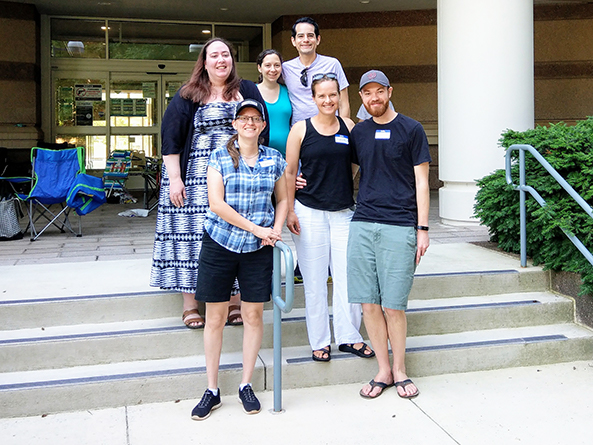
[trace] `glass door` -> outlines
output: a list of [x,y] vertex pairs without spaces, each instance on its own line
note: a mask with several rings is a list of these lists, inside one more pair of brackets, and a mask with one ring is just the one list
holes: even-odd
[[124,72],[107,72],[73,76],[66,73],[54,72],[53,82],[54,98],[54,120],[53,130],[54,140],[58,143],[66,142],[73,145],[86,147],[86,169],[104,170],[109,154],[114,150],[130,150],[152,158],[160,158],[160,126],[164,112],[172,97],[187,78],[187,74],[171,74]]
[[159,134],[161,117],[162,89],[160,76],[148,74],[112,73],[110,77],[109,106],[109,124],[110,131],[109,150],[130,150],[153,158],[158,156]]
[[107,148],[106,99],[108,73],[94,72],[92,74],[78,73],[71,75],[64,73],[55,75],[53,86],[54,109],[53,120],[53,135],[56,143],[67,143],[73,146],[85,146],[87,154],[87,160],[86,165],[88,169],[97,168],[104,168],[105,164]]

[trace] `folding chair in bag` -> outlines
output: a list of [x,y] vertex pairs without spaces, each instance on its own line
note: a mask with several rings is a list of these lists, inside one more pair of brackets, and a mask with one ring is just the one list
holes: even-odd
[[[19,198],[28,203],[29,222],[28,229],[30,229],[31,241],[34,241],[52,225],[64,233],[66,229],[77,236],[82,236],[81,220],[79,216],[78,231],[73,230],[69,217],[71,209],[66,203],[70,190],[76,182],[78,175],[85,172],[84,161],[84,147],[58,150],[46,149],[34,147],[31,151],[32,169],[31,190],[28,195],[19,194]],[[45,225],[39,230],[36,225],[39,220]]]

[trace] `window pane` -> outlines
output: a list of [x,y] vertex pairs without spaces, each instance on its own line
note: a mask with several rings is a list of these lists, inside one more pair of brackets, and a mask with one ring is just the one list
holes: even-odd
[[211,25],[188,24],[152,23],[138,22],[116,21],[109,20],[109,59],[118,59],[159,60],[184,60],[195,61],[202,45],[211,37]]
[[69,58],[99,58],[104,59],[106,55],[105,35],[106,27],[104,20],[51,19],[51,42],[52,40],[51,53],[52,57]]
[[75,126],[79,127],[94,126],[106,126],[105,115],[105,81],[97,79],[57,79],[55,83],[56,111],[56,125],[60,127]]
[[216,25],[215,30],[215,36],[224,38],[232,43],[235,47],[237,51],[237,62],[256,62],[257,57],[263,49],[263,27],[259,26],[238,26]]
[[146,156],[156,158],[156,136],[152,135],[141,135],[112,135],[110,140],[111,146],[111,150],[128,150],[142,153]]
[[86,169],[98,169],[102,170],[105,168],[107,151],[106,142],[106,136],[102,135],[81,135],[75,136],[74,135],[56,135],[56,143],[61,143],[66,142],[72,146],[81,147],[79,146],[85,147],[86,155]]
[[157,109],[156,105],[157,95],[157,80],[139,81],[118,81],[111,82],[110,103],[111,126],[122,127],[141,127],[154,126],[158,125],[157,118]]

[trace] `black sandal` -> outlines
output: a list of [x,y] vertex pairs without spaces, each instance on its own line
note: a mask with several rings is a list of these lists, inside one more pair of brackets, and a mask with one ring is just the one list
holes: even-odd
[[[366,343],[362,343],[361,349],[354,348],[354,343],[350,344],[343,344],[339,345],[339,350],[342,352],[346,352],[351,353],[358,356],[362,358],[371,358],[375,356],[374,352]],[[369,354],[364,354],[368,350],[372,352]]]
[[[326,346],[326,347],[316,350],[315,349],[312,353],[312,358],[314,361],[325,362],[329,362],[331,359],[331,346]],[[323,352],[322,356],[320,357],[315,355],[315,352]]]

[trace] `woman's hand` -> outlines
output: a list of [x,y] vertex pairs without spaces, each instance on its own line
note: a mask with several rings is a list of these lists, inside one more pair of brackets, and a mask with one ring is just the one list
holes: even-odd
[[180,178],[178,179],[174,179],[170,181],[169,190],[170,188],[169,194],[171,202],[175,207],[179,208],[184,206],[185,200],[187,198],[186,193],[185,187],[183,182]]
[[294,210],[289,210],[287,215],[287,219],[286,221],[287,227],[290,231],[292,233],[296,235],[300,235],[300,224],[297,216]]
[[277,241],[281,241],[281,233],[273,228],[267,228],[259,226],[255,226],[253,233],[255,236],[261,239],[264,246],[269,245],[274,246]]
[[302,189],[307,185],[307,181],[306,180],[302,175],[302,173],[296,177],[296,184],[295,189],[298,190]]

